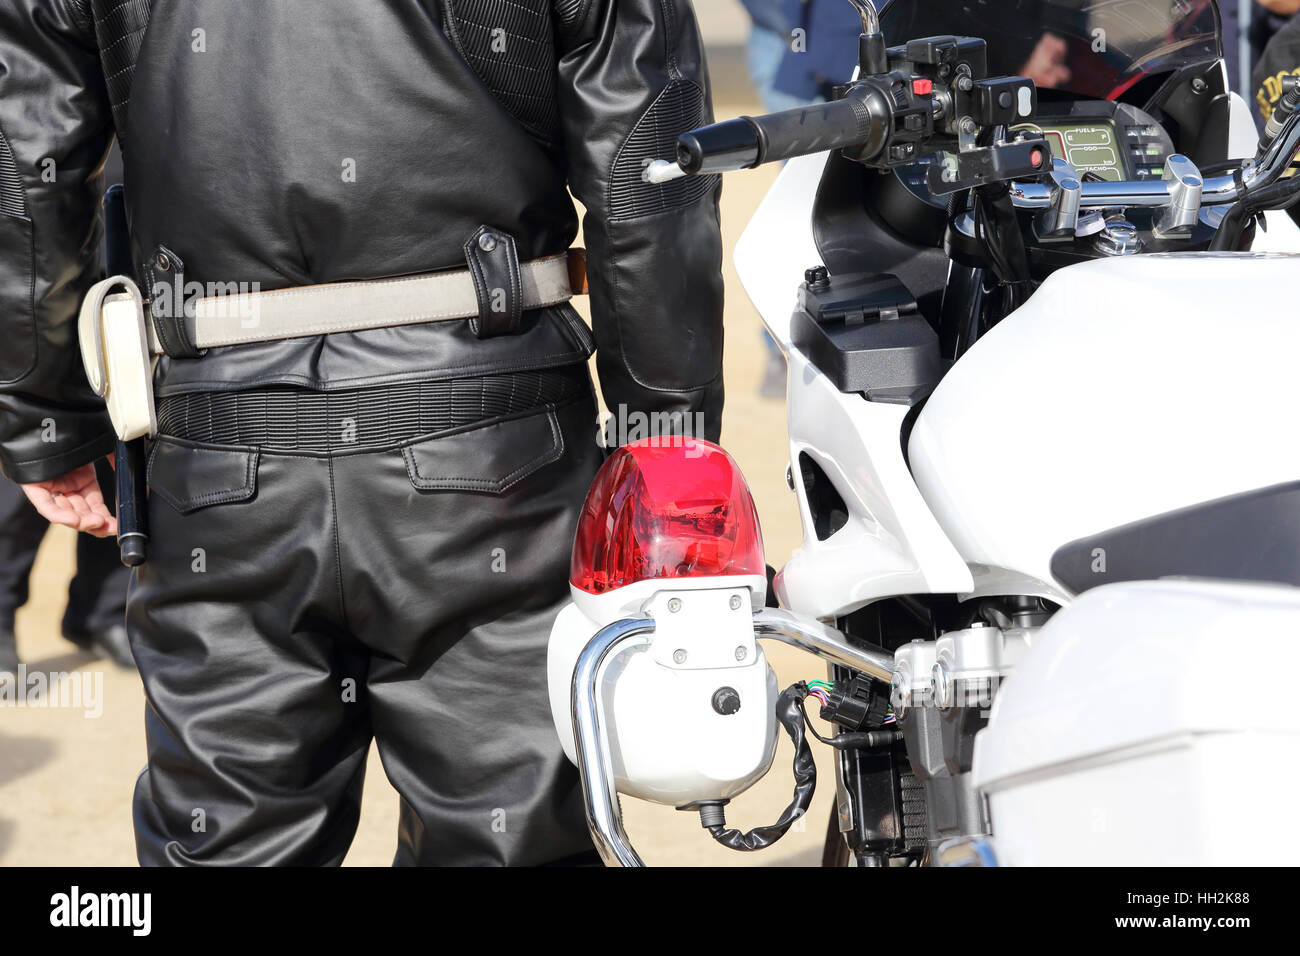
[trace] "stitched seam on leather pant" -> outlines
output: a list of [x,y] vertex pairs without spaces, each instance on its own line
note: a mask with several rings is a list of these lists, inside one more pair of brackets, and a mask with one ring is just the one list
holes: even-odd
[[339,538],[339,522],[334,471],[334,461],[332,455],[327,462],[329,477],[330,508],[332,528],[332,537],[335,561],[335,574],[336,586],[339,604],[339,618],[346,626],[348,622],[347,610],[344,587],[341,552],[341,546]]

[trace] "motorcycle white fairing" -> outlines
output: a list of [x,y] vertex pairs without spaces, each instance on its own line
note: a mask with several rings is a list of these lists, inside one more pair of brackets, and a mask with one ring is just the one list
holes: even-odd
[[976,737],[973,776],[989,802],[998,859],[1002,865],[1148,865],[1181,866],[1271,865],[1300,851],[1300,832],[1280,822],[1290,817],[1300,776],[1300,711],[1268,675],[1270,664],[1290,661],[1300,629],[1300,589],[1232,583],[1164,581],[1117,584],[1090,591],[1044,626],[1031,653],[1020,662],[995,699],[990,725]]
[[[973,596],[1027,593],[1067,605],[1074,595],[1051,575],[1053,553],[1071,541],[1159,514],[1293,480],[1300,472],[1300,443],[1283,439],[1300,405],[1300,378],[1293,369],[1300,350],[1300,322],[1284,307],[1300,273],[1300,256],[1246,253],[1190,254],[1095,260],[1058,271],[1048,278],[1026,305],[991,329],[946,375],[917,419],[909,444],[912,471],[926,501],[975,577]],[[1022,455],[1006,443],[1011,434],[1029,436]],[[1002,467],[989,467],[1002,450],[1011,459]]]

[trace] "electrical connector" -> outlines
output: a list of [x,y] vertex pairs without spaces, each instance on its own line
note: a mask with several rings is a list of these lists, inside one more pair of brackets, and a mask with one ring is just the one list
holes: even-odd
[[889,688],[868,678],[855,676],[848,680],[835,682],[826,694],[828,703],[820,708],[820,717],[851,731],[856,731],[864,726],[875,728],[883,724],[890,711]]

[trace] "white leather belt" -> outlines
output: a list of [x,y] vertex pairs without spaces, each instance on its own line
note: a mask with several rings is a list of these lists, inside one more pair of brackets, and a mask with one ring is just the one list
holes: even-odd
[[[480,314],[479,298],[471,272],[467,269],[403,278],[336,283],[265,292],[239,292],[194,300],[194,348],[202,349],[311,336],[471,318]],[[520,264],[522,309],[526,311],[564,303],[583,290],[570,260],[581,257],[566,253]],[[149,345],[154,355],[165,354],[152,322],[148,322]]]
[[[238,292],[194,300],[193,346],[202,349],[311,336],[472,318],[480,315],[480,299],[472,273],[468,269],[394,279],[336,283],[265,292]],[[113,276],[92,287],[81,307],[79,336],[84,366],[91,386],[104,399],[117,436],[125,442],[157,431],[152,384],[153,358],[165,353],[138,286],[129,277]],[[580,249],[519,265],[519,298],[522,311],[560,304],[586,292],[585,257]]]

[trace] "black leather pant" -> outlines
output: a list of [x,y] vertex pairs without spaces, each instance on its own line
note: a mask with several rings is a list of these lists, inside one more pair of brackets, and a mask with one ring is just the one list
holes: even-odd
[[576,772],[563,755],[549,713],[544,664],[550,624],[566,597],[569,555],[578,510],[600,461],[590,387],[577,399],[402,444],[309,455],[161,438],[150,457],[152,552],[133,584],[127,616],[132,645],[147,692],[148,767],[137,782],[134,812],[139,860],[144,864],[337,865],[356,831],[367,749],[376,738],[385,771],[402,798],[396,864],[538,865],[590,851]]

